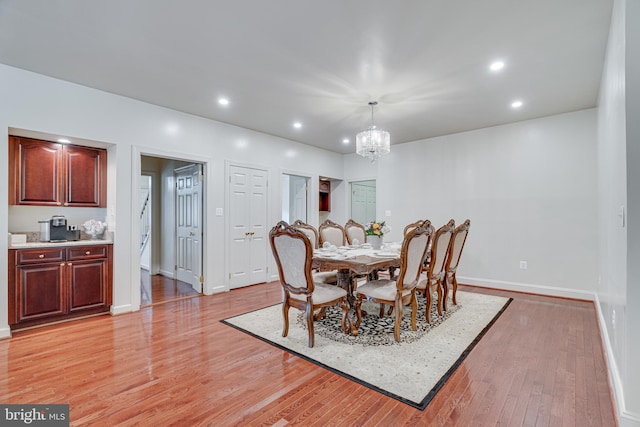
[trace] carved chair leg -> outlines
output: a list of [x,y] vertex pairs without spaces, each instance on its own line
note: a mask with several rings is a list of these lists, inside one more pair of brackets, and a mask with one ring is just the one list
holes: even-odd
[[411,310],[412,308],[411,317],[411,326],[413,331],[416,331],[417,329],[416,319],[417,315],[417,300],[415,292],[415,288],[411,294]]
[[387,312],[387,315],[391,315],[393,313],[394,307],[395,306],[390,305]]
[[313,309],[312,305],[308,303],[306,307],[305,313],[306,317],[307,325],[309,335],[308,346],[313,348],[314,344],[314,328]]
[[454,305],[457,305],[456,294],[458,285],[456,277],[456,273],[454,272],[452,276],[452,300]]
[[283,303],[283,309],[282,307],[283,313],[283,318],[284,324],[282,336],[285,337],[288,335],[289,319],[288,320],[289,309],[290,305],[289,307],[288,299],[286,299]]
[[432,305],[432,298],[431,291],[429,283],[427,283],[425,295],[426,299],[426,321],[429,325],[430,321],[430,317]]
[[443,311],[446,311],[447,309],[448,288],[448,282],[445,275],[445,277],[442,281],[443,295],[442,303],[442,307]]
[[437,296],[438,300],[437,301],[437,305],[438,315],[442,316],[443,315],[442,308],[442,302],[443,292],[441,283],[438,283],[437,286]]
[[384,308],[384,304],[382,303],[380,303],[379,314],[379,318],[383,318],[384,316],[384,312],[385,312]]
[[395,312],[394,334],[394,338],[396,342],[400,342],[400,329],[402,318],[402,298],[396,295],[395,306],[396,314]]

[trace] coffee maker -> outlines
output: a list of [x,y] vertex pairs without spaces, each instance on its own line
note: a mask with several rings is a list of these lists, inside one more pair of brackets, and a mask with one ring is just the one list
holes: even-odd
[[65,216],[61,215],[53,215],[50,221],[50,241],[64,241],[68,240],[67,233],[67,220]]

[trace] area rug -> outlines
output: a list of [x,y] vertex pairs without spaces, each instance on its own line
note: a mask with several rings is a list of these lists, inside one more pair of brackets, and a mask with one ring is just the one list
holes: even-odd
[[314,323],[315,347],[308,348],[308,335],[303,317],[295,308],[290,309],[290,324],[288,337],[282,337],[282,305],[280,304],[223,320],[227,324],[277,347],[416,408],[423,410],[451,375],[511,302],[509,298],[458,291],[457,296],[458,306],[449,303],[449,309],[442,318],[438,316],[434,304],[432,308],[431,325],[426,323],[424,314],[425,306],[424,299],[419,299],[418,331],[412,332],[410,326],[410,311],[404,312],[400,344],[393,340],[393,315],[378,319],[378,306],[365,302],[362,307],[368,312],[357,337],[346,336],[339,329],[340,310],[329,310],[326,319]]

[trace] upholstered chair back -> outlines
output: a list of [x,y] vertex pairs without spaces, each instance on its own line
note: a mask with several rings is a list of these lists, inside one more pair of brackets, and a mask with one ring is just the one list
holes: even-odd
[[397,288],[410,289],[416,286],[418,282],[424,261],[427,255],[427,249],[431,238],[432,230],[427,226],[431,223],[425,220],[425,224],[417,226],[408,232],[403,241],[401,252],[401,270],[398,276],[397,283]]
[[454,230],[455,224],[454,220],[452,219],[445,225],[438,229],[435,233],[431,250],[431,258],[430,265],[431,277],[435,278],[439,278],[443,275],[445,264],[453,230]]
[[315,249],[318,248],[318,233],[315,227],[305,223],[300,220],[297,220],[291,225],[295,228],[303,232],[309,239],[313,248]]
[[348,244],[353,244],[355,238],[361,244],[365,243],[366,239],[366,234],[364,226],[356,222],[351,219],[344,226],[345,231]]
[[283,220],[270,231],[270,240],[273,252],[279,272],[281,284],[290,292],[308,294],[313,292],[314,284],[311,275],[311,264],[313,251],[309,238],[301,231],[288,225]]
[[319,244],[321,246],[326,242],[336,246],[341,246],[345,245],[346,241],[345,233],[344,228],[340,225],[328,219],[320,225],[319,230],[320,239]]
[[461,255],[468,233],[470,226],[470,221],[468,218],[464,223],[457,227],[456,228],[453,233],[450,253],[447,261],[447,265],[446,269],[449,271],[456,269],[459,263]]

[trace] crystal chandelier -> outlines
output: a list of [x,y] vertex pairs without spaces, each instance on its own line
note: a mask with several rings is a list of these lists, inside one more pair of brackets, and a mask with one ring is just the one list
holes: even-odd
[[364,157],[368,158],[373,162],[386,154],[390,153],[390,136],[389,132],[382,130],[376,128],[373,121],[374,107],[378,104],[375,100],[368,103],[371,107],[371,126],[367,129],[358,133],[356,136],[356,153]]

